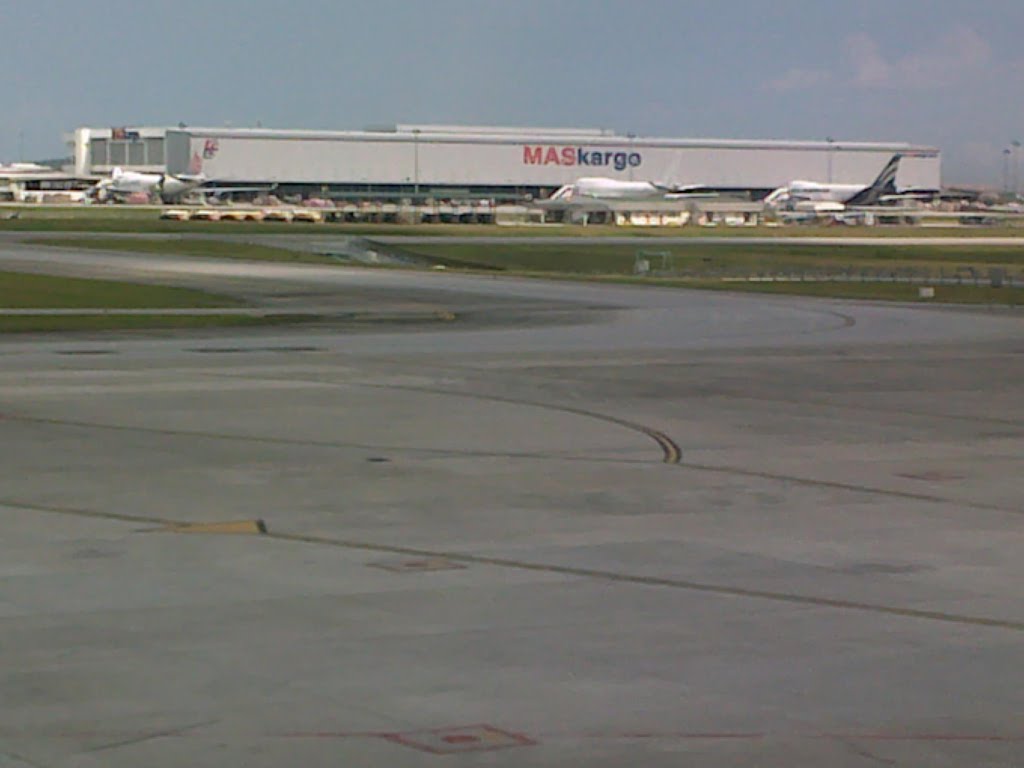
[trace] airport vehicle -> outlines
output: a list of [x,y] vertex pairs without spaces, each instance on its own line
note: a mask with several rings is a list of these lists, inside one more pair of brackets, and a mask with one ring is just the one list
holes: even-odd
[[825,215],[840,214],[854,208],[874,206],[908,200],[928,200],[938,194],[939,190],[909,189],[897,190],[896,179],[902,155],[897,152],[892,157],[873,182],[869,185],[828,183],[796,180],[771,192],[764,200],[765,206],[772,209]]

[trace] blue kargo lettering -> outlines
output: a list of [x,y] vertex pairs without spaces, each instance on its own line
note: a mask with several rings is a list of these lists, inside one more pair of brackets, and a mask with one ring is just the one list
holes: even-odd
[[577,165],[590,165],[589,154],[585,149],[579,148],[577,152]]

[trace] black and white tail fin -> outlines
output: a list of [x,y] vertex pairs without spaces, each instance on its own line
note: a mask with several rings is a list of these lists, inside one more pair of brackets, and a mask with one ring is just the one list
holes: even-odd
[[872,184],[847,201],[846,205],[877,205],[883,197],[897,194],[896,179],[902,155],[898,153],[893,155],[889,161]]

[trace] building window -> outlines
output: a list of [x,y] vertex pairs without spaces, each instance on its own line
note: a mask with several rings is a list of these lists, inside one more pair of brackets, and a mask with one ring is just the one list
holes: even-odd
[[122,141],[111,141],[109,145],[109,164],[117,166],[125,165],[127,161],[127,155],[126,142]]
[[165,164],[164,143],[164,138],[152,138],[145,139],[146,153],[146,164],[152,166],[162,166]]
[[108,141],[105,139],[92,139],[90,142],[90,164],[93,166],[104,166],[108,165]]
[[128,165],[133,166],[141,166],[145,165],[145,146],[142,141],[132,141],[127,144],[128,154]]

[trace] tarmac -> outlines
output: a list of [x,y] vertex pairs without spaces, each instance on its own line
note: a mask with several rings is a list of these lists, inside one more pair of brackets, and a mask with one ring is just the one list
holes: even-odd
[[432,273],[46,250],[7,241],[0,244],[0,267],[200,285],[241,297],[262,308],[329,308],[340,316],[409,317],[403,326],[325,322],[314,327],[15,337],[0,340],[0,516],[1,766],[555,766],[1018,766],[1024,763],[1024,531],[1024,316],[1015,312],[667,290]]

